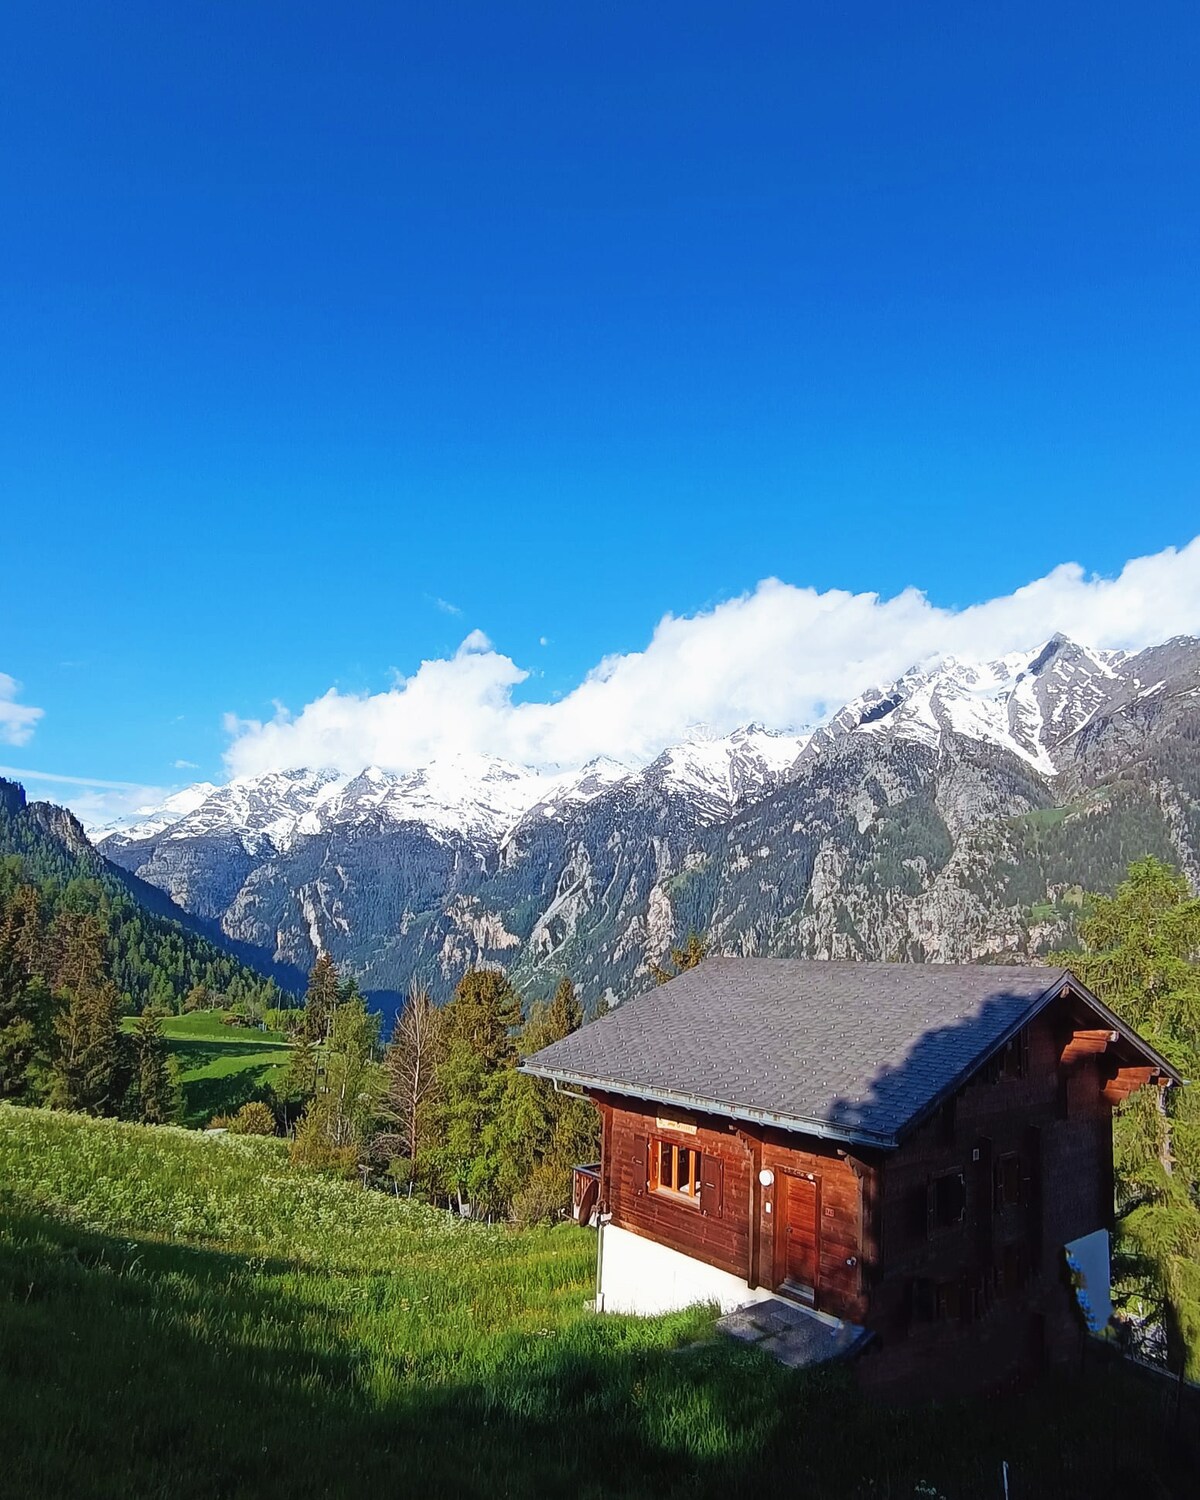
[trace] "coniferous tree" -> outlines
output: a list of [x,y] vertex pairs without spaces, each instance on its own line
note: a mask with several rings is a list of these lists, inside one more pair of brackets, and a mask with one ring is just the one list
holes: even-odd
[[51,1009],[50,993],[43,980],[29,974],[19,959],[15,947],[0,933],[0,1098],[36,1102],[42,1092],[48,1057]]
[[133,1065],[131,1100],[136,1118],[145,1124],[162,1124],[174,1122],[179,1116],[181,1105],[181,1092],[159,1016],[148,1010],[140,1016],[134,1026],[131,1038]]
[[[1156,1322],[1165,1336],[1167,1356],[1174,1370],[1181,1367],[1193,1378],[1200,1377],[1200,1112],[1193,1088],[1141,1089],[1117,1111],[1114,1134],[1114,1160],[1117,1182],[1119,1291],[1135,1320]],[[1098,897],[1078,930],[1087,950],[1053,955],[1174,1063],[1185,1077],[1196,1078],[1200,1058],[1200,900],[1191,897],[1184,877],[1155,858],[1136,861],[1113,897]]]
[[564,975],[558,984],[547,1011],[547,1022],[550,1029],[555,1033],[554,1040],[564,1038],[580,1028],[583,1022],[583,1010],[574,985],[570,978]]
[[128,1081],[126,1052],[120,1030],[121,997],[114,983],[104,975],[104,930],[93,916],[66,914],[59,935],[58,984],[55,991],[60,1004],[54,1019],[55,1042],[50,1087],[50,1103],[56,1107],[108,1115],[119,1113]]
[[516,1056],[515,1030],[521,1023],[521,999],[504,973],[492,970],[472,970],[463,975],[443,1013],[447,1045],[464,1044],[470,1046],[490,1069],[512,1064]]
[[337,972],[331,954],[323,952],[318,956],[310,973],[304,1001],[304,1030],[311,1042],[320,1045],[328,1039],[332,1025],[334,1013],[339,1003],[339,984]]
[[670,951],[670,961],[674,966],[674,973],[662,964],[651,964],[650,970],[658,984],[665,984],[680,974],[697,966],[704,960],[708,953],[708,941],[695,932],[691,930],[683,947],[673,947]]
[[[511,1198],[514,1217],[524,1224],[557,1217],[569,1206],[573,1166],[593,1160],[599,1147],[599,1118],[591,1102],[556,1092],[546,1081],[516,1072],[511,1077],[504,1112],[517,1185]],[[583,1022],[583,1012],[572,981],[564,976],[549,1004],[534,1007],[520,1037],[520,1054],[525,1057],[575,1032]]]
[[42,916],[39,892],[32,884],[23,883],[16,886],[4,907],[3,930],[16,960],[28,975],[40,974],[43,969],[41,960],[46,943],[46,927]]
[[305,1031],[301,1029],[296,1034],[280,1086],[280,1094],[287,1105],[301,1106],[316,1090],[318,1078],[318,1057],[316,1049]]
[[330,1028],[323,1075],[299,1125],[292,1150],[295,1160],[350,1172],[356,1167],[373,1134],[385,1088],[385,1074],[376,1059],[380,1017],[368,1012],[360,997],[336,1007]]
[[50,1038],[51,1000],[49,988],[33,968],[40,943],[41,926],[36,891],[30,886],[19,886],[7,906],[0,909],[0,1098],[36,1101],[44,1090]]
[[464,974],[442,1016],[444,1051],[438,1071],[439,1102],[433,1113],[437,1138],[428,1163],[441,1190],[476,1215],[500,1212],[509,1200],[514,1176],[511,1144],[520,1134],[504,1116],[505,1098],[517,1056],[514,1034],[521,1017],[520,999],[505,975],[489,970],[476,970]]
[[213,995],[206,985],[198,982],[190,987],[183,1000],[182,1008],[185,1013],[204,1011],[213,1007]]

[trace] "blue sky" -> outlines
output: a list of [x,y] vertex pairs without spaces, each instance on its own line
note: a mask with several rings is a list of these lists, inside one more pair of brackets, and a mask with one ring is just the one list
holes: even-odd
[[[1199,14],[1194,5],[453,5],[60,6],[41,0],[7,9],[0,52],[0,470],[5,548],[0,623],[0,700],[42,709],[34,724],[8,710],[5,764],[155,787],[226,775],[227,715],[256,723],[323,698],[372,704],[426,661],[446,667],[423,711],[450,716],[438,745],[452,742],[459,701],[483,707],[462,734],[480,748],[492,709],[566,699],[603,657],[644,651],[663,615],[739,623],[724,682],[745,680],[772,623],[736,606],[769,577],[821,592],[926,593],[936,622],[1014,591],[1070,560],[1103,578],[1200,533]],[[1163,628],[1194,628],[1191,563],[1155,581]],[[794,718],[845,685],[833,670],[798,696]],[[1118,644],[1112,597],[1093,633]],[[793,618],[786,649],[806,653],[809,638]],[[608,745],[581,732],[568,753]]]

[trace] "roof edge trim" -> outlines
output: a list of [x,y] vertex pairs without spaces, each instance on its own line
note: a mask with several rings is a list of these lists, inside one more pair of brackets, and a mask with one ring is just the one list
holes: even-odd
[[791,1116],[751,1106],[739,1106],[667,1089],[654,1089],[630,1085],[564,1070],[533,1066],[521,1064],[518,1071],[548,1080],[569,1083],[594,1092],[610,1093],[651,1102],[659,1102],[732,1119],[767,1125],[792,1133],[806,1134],[847,1144],[884,1149],[894,1148],[899,1142],[896,1135],[852,1129],[809,1117]]

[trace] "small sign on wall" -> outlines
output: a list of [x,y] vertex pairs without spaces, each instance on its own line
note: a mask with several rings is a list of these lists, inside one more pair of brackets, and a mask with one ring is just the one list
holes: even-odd
[[680,1112],[671,1110],[656,1116],[656,1128],[662,1130],[670,1130],[690,1135],[694,1135],[698,1132],[696,1123]]

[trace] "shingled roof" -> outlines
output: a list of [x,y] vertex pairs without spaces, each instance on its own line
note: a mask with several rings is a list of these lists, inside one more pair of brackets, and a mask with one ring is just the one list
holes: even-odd
[[892,1147],[1070,981],[1072,988],[1173,1077],[1168,1065],[1062,968],[837,962],[765,958],[716,957],[635,998],[526,1060],[525,1071],[571,1085],[638,1097],[862,1144]]

